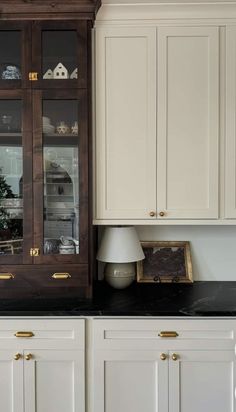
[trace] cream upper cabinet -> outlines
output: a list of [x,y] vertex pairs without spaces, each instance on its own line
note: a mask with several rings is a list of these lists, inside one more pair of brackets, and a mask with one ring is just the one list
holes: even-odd
[[219,115],[219,32],[217,27],[168,27],[158,29],[158,77],[157,98],[158,102],[157,165],[157,202],[158,212],[165,212],[161,219],[193,219],[218,218],[218,154],[219,139],[218,135]]
[[128,27],[121,28],[100,28],[96,32],[96,167],[95,189],[96,193],[95,219],[148,219],[150,211],[156,211],[156,28],[144,28]]
[[96,222],[118,220],[166,221],[194,219],[217,219],[219,211],[219,161],[219,27],[159,27],[96,27],[96,149],[95,210],[94,217]]
[[226,160],[225,167],[225,218],[236,218],[236,26],[231,26],[226,29],[226,145],[225,156]]

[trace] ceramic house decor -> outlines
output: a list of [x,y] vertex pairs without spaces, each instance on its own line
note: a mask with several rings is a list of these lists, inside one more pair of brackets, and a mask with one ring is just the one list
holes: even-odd
[[60,63],[54,68],[53,73],[53,79],[68,79],[69,77],[68,71],[65,66],[61,63]]
[[53,71],[50,69],[48,69],[43,76],[43,79],[53,79]]
[[73,69],[75,70],[71,73],[70,78],[71,79],[77,79],[78,77],[78,68],[75,68],[77,69]]

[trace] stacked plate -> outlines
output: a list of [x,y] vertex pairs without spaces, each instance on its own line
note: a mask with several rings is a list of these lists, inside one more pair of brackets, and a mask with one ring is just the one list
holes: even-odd
[[46,117],[43,116],[43,133],[46,134],[53,134],[55,132],[55,128],[51,123],[51,122],[50,118]]

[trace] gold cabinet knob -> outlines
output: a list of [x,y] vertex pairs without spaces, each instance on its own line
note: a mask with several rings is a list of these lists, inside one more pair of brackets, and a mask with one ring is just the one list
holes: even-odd
[[33,355],[30,353],[28,354],[26,354],[25,359],[28,361],[32,359]]
[[161,353],[160,358],[163,362],[164,361],[167,359],[167,355],[165,353]]
[[175,353],[173,353],[172,358],[173,361],[177,361],[179,359],[179,355]]
[[155,217],[156,213],[154,211],[150,211],[149,216],[151,217]]
[[14,356],[14,360],[16,360],[16,361],[20,359],[21,358],[21,354],[20,353],[16,353]]
[[162,217],[166,216],[165,215],[165,213],[166,212],[163,211],[159,212],[159,216]]

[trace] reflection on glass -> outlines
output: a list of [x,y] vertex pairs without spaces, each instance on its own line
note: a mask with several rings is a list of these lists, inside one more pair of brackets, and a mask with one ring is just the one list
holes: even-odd
[[23,236],[23,173],[22,150],[22,137],[20,132],[21,126],[21,101],[7,100],[2,100],[0,103],[0,255],[13,254],[22,254]]
[[16,30],[14,31],[0,31],[0,78],[4,80],[16,80],[21,79],[21,32]]
[[78,75],[77,60],[76,54],[77,46],[77,34],[75,30],[63,30],[59,31],[49,30],[45,30],[42,34],[42,49],[43,53],[42,58],[42,71],[44,79],[51,79],[55,80],[60,79],[76,79]]
[[[71,129],[77,120],[78,106],[77,102],[73,100],[66,100],[58,101],[48,100],[43,102],[44,160],[44,254],[79,254],[79,165],[78,161],[79,157],[78,138],[77,139],[78,127],[77,123],[77,133],[72,133]],[[50,128],[45,127],[45,118],[47,126],[52,125],[55,129],[50,134]],[[55,128],[54,124],[58,125]]]

